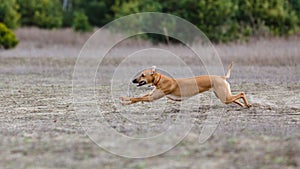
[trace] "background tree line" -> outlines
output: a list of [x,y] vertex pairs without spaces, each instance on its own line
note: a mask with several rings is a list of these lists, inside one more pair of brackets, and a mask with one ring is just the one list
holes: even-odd
[[[275,36],[290,35],[298,33],[300,29],[300,0],[179,0],[142,0],[90,0],[86,1],[82,0],[0,0],[0,20],[4,25],[0,26],[0,42],[3,41],[3,37],[4,33],[11,29],[15,29],[21,26],[36,26],[42,28],[51,29],[65,27],[72,27],[77,31],[90,31],[93,26],[101,27],[113,19],[126,15],[139,12],[161,12],[173,14],[186,19],[198,27],[214,42],[225,42],[240,39],[246,39],[250,36],[263,36],[270,35]],[[10,29],[3,31],[5,26]]]

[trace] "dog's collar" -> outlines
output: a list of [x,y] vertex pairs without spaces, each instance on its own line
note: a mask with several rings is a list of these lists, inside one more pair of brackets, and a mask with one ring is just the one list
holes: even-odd
[[153,85],[155,86],[160,82],[162,75],[160,74],[158,81],[155,83],[154,81]]

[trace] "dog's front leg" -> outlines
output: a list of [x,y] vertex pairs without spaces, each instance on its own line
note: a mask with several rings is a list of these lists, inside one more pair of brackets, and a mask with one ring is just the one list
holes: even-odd
[[123,104],[127,104],[126,105],[135,103],[140,102],[151,102],[155,100],[159,99],[165,96],[164,92],[160,91],[162,90],[155,89],[154,91],[141,97],[132,97],[134,98],[123,97],[119,98],[121,99]]

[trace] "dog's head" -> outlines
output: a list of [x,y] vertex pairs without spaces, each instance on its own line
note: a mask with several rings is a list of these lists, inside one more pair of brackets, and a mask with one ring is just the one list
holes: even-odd
[[133,83],[137,83],[137,86],[144,86],[142,85],[153,83],[155,78],[156,70],[156,66],[152,66],[152,68],[151,69],[147,69],[141,72],[136,78],[132,80]]

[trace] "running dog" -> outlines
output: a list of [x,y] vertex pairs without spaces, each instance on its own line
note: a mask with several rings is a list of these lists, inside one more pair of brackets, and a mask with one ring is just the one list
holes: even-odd
[[205,75],[188,78],[181,78],[175,79],[162,74],[156,71],[156,67],[154,66],[141,72],[132,82],[138,86],[142,86],[147,84],[151,84],[156,87],[149,93],[141,97],[135,97],[131,98],[127,97],[120,97],[122,104],[126,105],[135,103],[140,102],[151,102],[155,100],[159,99],[165,96],[170,99],[176,101],[180,101],[184,99],[209,90],[212,89],[215,94],[222,102],[226,104],[235,103],[242,107],[245,106],[238,99],[242,99],[245,105],[250,109],[251,105],[248,102],[244,93],[242,92],[236,95],[232,95],[229,83],[226,81],[230,77],[230,73],[232,68],[232,62],[227,72],[226,76]]

